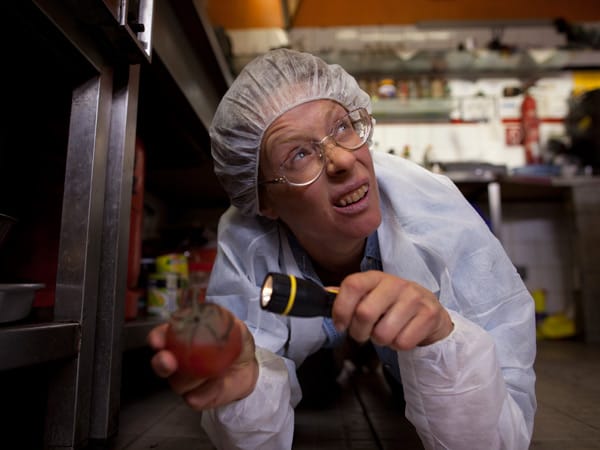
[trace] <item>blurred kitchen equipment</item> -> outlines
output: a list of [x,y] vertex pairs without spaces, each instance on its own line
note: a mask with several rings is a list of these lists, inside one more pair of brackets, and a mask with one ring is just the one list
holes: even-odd
[[8,234],[13,225],[16,223],[16,219],[14,218],[0,213],[0,247]]
[[446,174],[449,178],[456,182],[483,181],[492,181],[507,174],[507,166],[480,161],[466,161],[444,162],[435,161],[431,164],[436,166],[439,172]]
[[583,166],[591,166],[595,173],[600,171],[600,89],[596,89],[585,92],[571,101],[569,112],[565,120],[566,131],[571,141],[571,146],[567,150],[568,154],[577,157]]
[[0,284],[0,323],[10,322],[20,320],[28,316],[32,307],[36,291],[43,288],[44,284],[39,283],[35,284]]

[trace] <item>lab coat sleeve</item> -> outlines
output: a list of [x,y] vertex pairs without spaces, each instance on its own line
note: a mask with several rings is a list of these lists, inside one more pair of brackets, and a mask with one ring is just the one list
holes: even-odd
[[263,226],[258,220],[241,216],[234,207],[222,216],[219,228],[219,243],[218,252],[207,291],[207,300],[221,305],[231,311],[246,324],[254,339],[259,370],[259,376],[254,391],[246,398],[203,413],[202,424],[214,445],[219,449],[284,449],[291,448],[294,424],[294,408],[301,399],[301,391],[296,375],[296,369],[305,357],[323,345],[325,338],[321,318],[289,318],[263,311],[260,305],[260,284],[268,272],[298,273],[298,269],[287,265],[281,266],[281,259],[293,261],[293,257],[282,256],[280,230],[276,225]]
[[257,347],[256,354],[259,365],[259,375],[255,389],[249,396],[236,402],[215,409],[204,411],[202,415],[202,426],[214,445],[219,449],[251,449],[278,450],[291,448],[292,444],[294,424],[294,411],[293,407],[300,397],[300,388],[294,370],[289,370],[288,365],[294,363],[263,349]]
[[516,450],[529,448],[530,432],[521,409],[510,394],[500,368],[493,339],[487,332],[477,325],[453,311],[449,311],[455,326],[451,334],[446,338],[431,345],[397,353],[406,400],[406,415],[416,428],[426,449],[505,449]]

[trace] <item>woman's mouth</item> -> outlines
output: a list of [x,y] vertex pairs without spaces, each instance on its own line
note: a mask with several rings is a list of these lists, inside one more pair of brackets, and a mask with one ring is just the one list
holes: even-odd
[[345,207],[352,204],[357,202],[363,198],[369,190],[367,183],[357,189],[351,193],[341,198],[336,204],[336,206]]

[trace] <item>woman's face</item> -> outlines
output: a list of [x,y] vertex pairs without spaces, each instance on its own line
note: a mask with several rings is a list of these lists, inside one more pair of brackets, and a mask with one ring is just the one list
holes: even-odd
[[[344,246],[362,245],[365,238],[377,228],[381,220],[379,197],[372,159],[368,146],[364,145],[355,151],[349,151],[334,145],[328,145],[325,151],[325,170],[315,182],[307,186],[292,186],[286,183],[276,184],[266,184],[261,187],[260,205],[262,214],[269,218],[282,220],[307,250],[321,249],[325,252],[332,251],[343,251]],[[294,145],[298,143],[319,141],[331,132],[335,122],[348,112],[340,105],[330,100],[317,100],[300,105],[283,114],[265,131],[260,160],[260,180],[268,180],[281,176],[280,167]]]

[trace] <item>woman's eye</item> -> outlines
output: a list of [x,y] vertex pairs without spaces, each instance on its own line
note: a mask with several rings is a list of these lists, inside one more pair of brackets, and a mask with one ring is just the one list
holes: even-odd
[[350,133],[354,130],[351,122],[347,117],[346,119],[340,120],[336,125],[334,133],[335,136],[344,136]]
[[351,125],[348,120],[341,120],[337,125],[337,131],[338,133],[342,133],[351,128]]
[[309,155],[309,151],[307,149],[303,148],[299,148],[294,151],[291,158],[293,161],[297,161],[301,160],[305,158]]
[[301,146],[293,149],[289,154],[283,165],[289,169],[293,169],[293,168],[305,163],[312,158],[316,151],[309,146]]

